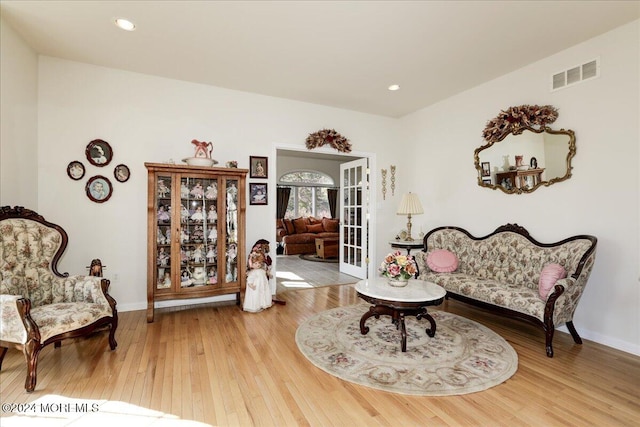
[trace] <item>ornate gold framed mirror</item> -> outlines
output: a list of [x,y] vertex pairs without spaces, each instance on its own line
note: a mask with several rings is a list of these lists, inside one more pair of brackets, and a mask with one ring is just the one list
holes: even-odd
[[504,110],[494,119],[488,122],[482,135],[487,143],[474,151],[474,162],[478,175],[478,186],[494,189],[499,189],[508,194],[530,193],[543,186],[548,186],[570,178],[572,169],[571,161],[576,152],[575,135],[572,130],[555,130],[547,126],[558,118],[557,110],[552,106],[522,105]]

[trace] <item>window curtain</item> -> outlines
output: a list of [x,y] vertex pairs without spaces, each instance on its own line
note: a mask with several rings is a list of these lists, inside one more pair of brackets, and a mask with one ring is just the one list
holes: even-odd
[[285,187],[277,186],[277,219],[281,219],[284,218],[287,208],[290,196],[291,191],[291,187]]
[[327,188],[327,193],[329,206],[332,218],[337,218],[337,201],[338,189],[332,188],[328,189]]

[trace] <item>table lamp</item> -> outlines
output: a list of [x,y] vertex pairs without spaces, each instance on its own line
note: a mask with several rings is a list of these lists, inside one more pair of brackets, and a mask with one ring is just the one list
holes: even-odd
[[412,241],[414,240],[411,235],[411,216],[417,214],[423,214],[424,212],[422,206],[418,197],[416,194],[409,192],[408,194],[404,194],[397,212],[398,215],[408,215],[407,234],[406,241]]

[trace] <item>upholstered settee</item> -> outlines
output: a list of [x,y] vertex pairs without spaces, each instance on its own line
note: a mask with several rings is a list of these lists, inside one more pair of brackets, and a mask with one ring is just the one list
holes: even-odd
[[27,366],[26,391],[31,393],[36,387],[38,355],[44,346],[54,343],[54,347],[59,347],[62,340],[90,334],[100,328],[109,328],[108,342],[112,351],[117,345],[115,336],[118,320],[115,300],[108,294],[109,280],[94,276],[71,276],[59,273],[57,264],[67,246],[68,236],[61,227],[48,222],[35,212],[21,207],[0,207],[0,367],[7,350],[12,346],[24,352]]
[[447,297],[486,308],[507,316],[533,322],[544,330],[547,357],[553,357],[552,341],[556,327],[565,324],[577,344],[583,343],[573,324],[573,317],[595,262],[597,240],[595,236],[585,235],[574,236],[555,243],[541,243],[532,238],[526,229],[516,224],[508,224],[498,228],[492,233],[483,237],[475,237],[460,227],[440,227],[432,230],[424,236],[424,249],[415,254],[418,271],[418,278],[439,284],[447,290]]
[[311,254],[316,253],[315,238],[339,238],[339,220],[327,218],[302,217],[295,219],[282,219],[277,230],[277,234],[284,246],[284,255],[305,254]]

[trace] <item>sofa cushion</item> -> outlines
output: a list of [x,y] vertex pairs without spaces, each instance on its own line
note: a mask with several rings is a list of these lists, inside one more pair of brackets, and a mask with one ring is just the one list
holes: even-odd
[[322,219],[322,225],[324,229],[324,231],[329,232],[338,232],[339,230],[339,219],[335,219],[327,218],[326,217]]
[[293,223],[291,219],[284,219],[283,217],[282,222],[282,226],[287,234],[293,234],[295,231]]
[[458,260],[457,256],[453,253],[447,250],[439,249],[429,252],[427,256],[426,262],[429,268],[433,271],[441,273],[446,273],[455,271],[458,267]]
[[539,294],[542,299],[546,299],[549,293],[554,286],[558,280],[567,277],[567,272],[564,267],[556,263],[546,264],[541,273],[538,286],[539,288]]
[[301,218],[303,217],[292,220],[295,231],[296,234],[304,233],[307,231],[308,219],[306,218]]
[[324,232],[324,229],[322,223],[317,223],[315,224],[311,224],[307,226],[307,232],[312,233],[319,233]]

